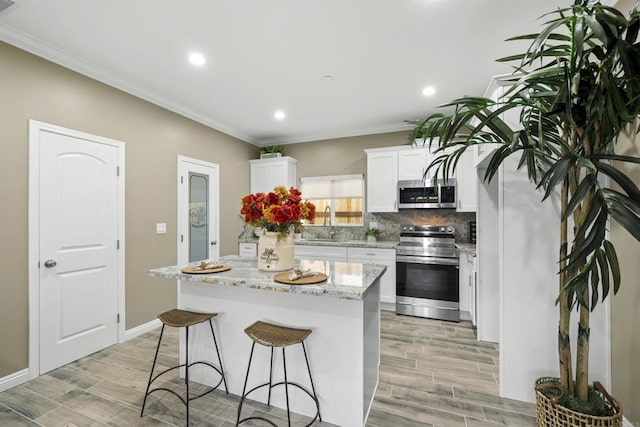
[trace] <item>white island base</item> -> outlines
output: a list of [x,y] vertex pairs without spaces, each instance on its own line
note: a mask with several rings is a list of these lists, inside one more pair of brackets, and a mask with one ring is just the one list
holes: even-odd
[[[312,329],[312,333],[305,341],[311,370],[319,401],[322,420],[339,426],[364,426],[374,397],[378,381],[380,334],[380,289],[379,275],[359,298],[349,299],[320,295],[308,295],[282,290],[239,287],[243,285],[223,283],[200,283],[183,279],[179,286],[179,305],[182,309],[218,313],[214,324],[230,394],[241,395],[252,342],[244,332],[245,328],[258,320],[291,327]],[[208,324],[204,323],[190,330],[190,360],[213,360],[215,353]],[[301,345],[286,347],[287,373],[289,381],[296,382],[311,390]],[[256,344],[247,390],[269,380],[270,348]],[[289,387],[290,410],[312,417],[315,413],[315,404],[305,393],[294,387]],[[194,381],[212,385],[220,379],[208,370],[195,368],[189,373]],[[283,380],[281,348],[274,351],[274,383]],[[271,405],[286,409],[283,385],[272,390]],[[249,395],[251,399],[266,403],[268,386]],[[243,417],[249,414],[243,410]]]

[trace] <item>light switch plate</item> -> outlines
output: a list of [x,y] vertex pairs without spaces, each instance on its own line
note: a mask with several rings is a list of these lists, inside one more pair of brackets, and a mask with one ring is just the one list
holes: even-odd
[[164,234],[167,232],[166,223],[157,223],[156,226],[156,233],[159,234]]

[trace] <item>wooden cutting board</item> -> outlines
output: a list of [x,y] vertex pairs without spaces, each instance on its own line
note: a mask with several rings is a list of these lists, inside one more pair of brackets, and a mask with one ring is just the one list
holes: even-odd
[[328,276],[323,273],[316,273],[315,275],[311,276],[302,277],[293,281],[289,279],[290,271],[286,271],[274,275],[273,279],[277,282],[286,284],[299,285],[315,284],[323,282],[327,280]]
[[192,274],[205,274],[216,273],[230,270],[232,267],[229,265],[223,265],[221,266],[216,268],[210,269],[205,269],[203,270],[196,266],[188,266],[183,268],[182,271],[183,273]]

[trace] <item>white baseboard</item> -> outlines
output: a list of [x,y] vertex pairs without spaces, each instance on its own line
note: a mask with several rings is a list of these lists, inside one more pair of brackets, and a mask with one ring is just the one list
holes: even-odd
[[623,427],[634,427],[634,423],[633,425],[627,418],[623,416]]
[[139,336],[147,332],[154,330],[162,325],[161,321],[158,319],[154,319],[154,320],[125,331],[125,337],[124,341],[126,341]]
[[383,302],[381,300],[380,307],[381,309],[387,311],[394,311],[395,313],[396,307],[395,303]]
[[29,374],[29,368],[16,372],[1,378],[0,379],[0,392],[6,391],[11,388],[26,382],[30,379]]

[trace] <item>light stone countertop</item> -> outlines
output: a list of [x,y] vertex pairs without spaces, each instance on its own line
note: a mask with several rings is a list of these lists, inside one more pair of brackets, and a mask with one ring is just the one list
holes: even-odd
[[[304,238],[294,240],[294,245],[307,246],[323,246],[346,247],[360,247],[384,249],[395,249],[399,243],[398,241],[383,241],[379,240],[374,243],[371,243],[366,240],[337,240],[315,239],[308,239]],[[258,243],[258,238],[250,238],[248,239],[239,239],[238,243]]]
[[456,247],[461,251],[464,252],[468,252],[474,255],[476,255],[476,244],[474,243],[456,243]]
[[191,281],[210,285],[240,287],[276,292],[282,292],[324,297],[355,300],[363,300],[369,290],[380,278],[387,268],[383,265],[307,260],[296,260],[294,265],[307,269],[324,273],[329,276],[327,281],[318,284],[304,285],[292,285],[275,282],[272,277],[277,273],[258,271],[256,258],[244,258],[237,256],[220,257],[219,262],[232,266],[231,270],[218,273],[204,274],[186,274],[181,271],[183,266],[171,266],[152,269],[148,271],[149,275],[156,277]]

